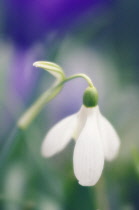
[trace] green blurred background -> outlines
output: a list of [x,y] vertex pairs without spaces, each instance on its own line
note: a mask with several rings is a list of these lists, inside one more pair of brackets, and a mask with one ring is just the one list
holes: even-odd
[[[0,0],[0,6],[1,10],[0,17],[0,110],[1,117],[0,124],[0,209],[5,210],[97,210],[139,210],[139,143],[138,139],[139,131],[139,69],[139,26],[138,22],[139,18],[139,2],[136,0],[131,1],[127,0],[73,0],[54,0],[50,1],[44,0],[23,0]],[[102,176],[96,186],[92,187],[84,187],[80,186],[74,176],[72,161],[74,142],[71,142],[63,152],[49,159],[45,159],[41,156],[40,151],[41,144],[48,130],[57,122],[64,117],[78,111],[82,103],[82,96],[86,86],[86,82],[80,78],[67,83],[61,93],[46,106],[26,131],[17,135],[7,151],[4,148],[14,130],[17,121],[21,115],[37,98],[41,93],[49,88],[55,79],[45,71],[41,69],[35,69],[31,64],[38,60],[42,60],[55,62],[63,68],[67,76],[77,73],[84,73],[90,76],[99,93],[99,105],[102,112],[110,121],[116,129],[121,139],[121,147],[118,157],[112,162],[106,162]],[[4,150],[4,158],[1,156]]]

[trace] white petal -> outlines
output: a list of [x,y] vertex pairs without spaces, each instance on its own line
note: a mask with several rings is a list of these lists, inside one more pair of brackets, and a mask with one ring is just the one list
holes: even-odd
[[65,118],[59,122],[50,130],[46,136],[42,145],[42,155],[46,157],[49,157],[54,155],[59,152],[66,147],[66,146],[69,142],[72,137],[72,135],[76,126],[77,120],[77,114],[75,114],[70,116],[66,118]]
[[87,121],[84,128],[79,137],[75,146],[74,153],[73,162],[74,160],[74,172],[76,177],[79,181],[80,184],[84,186],[91,186],[96,184],[100,177],[102,172],[104,163],[104,159],[103,146],[101,142],[100,137],[97,121],[96,108],[92,108],[90,109],[92,113],[89,113],[90,111],[87,113],[91,115],[90,116],[88,115]]
[[77,122],[75,130],[73,134],[73,137],[76,141],[79,136],[85,124],[87,119],[88,109],[83,105],[82,105],[78,113],[77,114]]
[[115,130],[108,120],[103,116],[102,116],[100,112],[99,115],[99,119],[100,131],[101,135],[104,148],[104,152],[106,160],[110,161],[114,159],[118,153],[120,145],[120,141],[118,136]]

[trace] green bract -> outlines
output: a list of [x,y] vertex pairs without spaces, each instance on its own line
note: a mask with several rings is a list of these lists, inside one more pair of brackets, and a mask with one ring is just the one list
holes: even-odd
[[85,91],[83,97],[83,104],[87,107],[95,107],[98,103],[98,93],[96,88],[94,87],[88,87]]
[[51,62],[42,61],[38,61],[34,63],[33,62],[33,66],[42,68],[44,69],[54,76],[59,80],[63,80],[65,77],[65,75],[62,69],[59,65],[56,64]]

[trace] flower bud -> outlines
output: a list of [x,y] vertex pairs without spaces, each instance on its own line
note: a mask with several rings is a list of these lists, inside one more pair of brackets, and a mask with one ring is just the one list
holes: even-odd
[[83,97],[83,104],[87,107],[95,107],[98,103],[98,93],[96,88],[94,87],[88,87],[85,91]]

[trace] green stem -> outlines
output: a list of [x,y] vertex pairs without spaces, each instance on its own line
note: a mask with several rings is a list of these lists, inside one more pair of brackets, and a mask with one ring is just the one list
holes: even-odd
[[64,83],[65,83],[73,79],[78,78],[80,77],[85,79],[90,87],[93,87],[93,84],[91,80],[87,75],[83,74],[77,74],[70,77],[66,78],[61,82],[60,82],[56,85],[52,86],[48,91],[44,92],[30,108],[22,115],[17,124],[18,127],[23,130],[27,128],[33,120],[39,113],[46,104],[51,100],[60,92],[63,87]]
[[81,73],[82,74],[76,74],[70,77],[66,78],[66,83],[68,81],[76,78],[80,78],[80,77],[85,79],[90,87],[93,87],[93,84],[90,78],[86,75]]
[[26,129],[30,124],[33,120],[39,113],[45,105],[46,104],[56,96],[61,90],[63,86],[64,85],[59,85],[55,86],[51,88],[47,91],[43,93],[31,107],[22,115],[17,124],[18,127],[22,129]]
[[96,197],[95,195],[96,201],[96,208],[99,209],[110,210],[110,206],[108,197],[107,195],[104,177],[102,176],[98,183],[96,184],[95,189],[95,193]]

